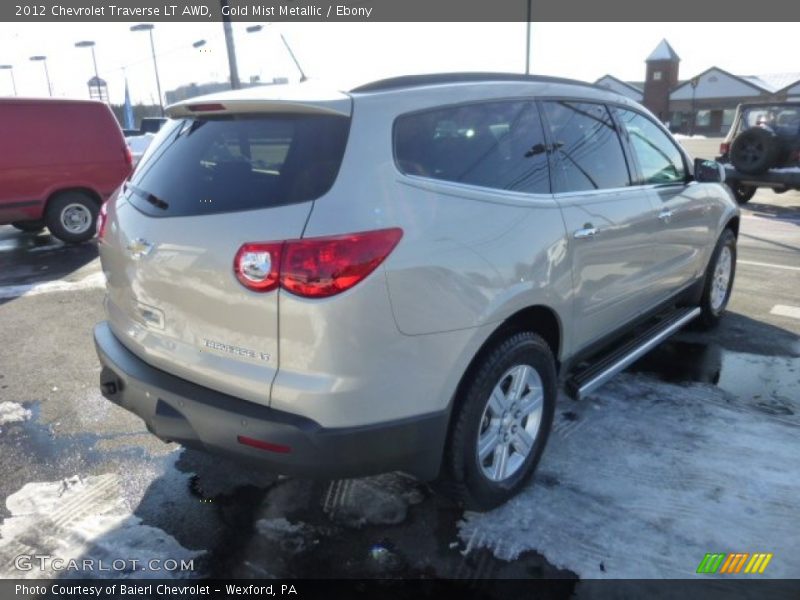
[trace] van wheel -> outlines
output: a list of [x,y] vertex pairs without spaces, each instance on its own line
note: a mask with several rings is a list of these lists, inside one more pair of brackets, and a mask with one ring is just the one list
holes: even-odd
[[701,325],[707,329],[716,326],[729,301],[735,276],[736,262],[736,237],[730,229],[725,229],[719,239],[713,253],[706,272],[704,286],[700,304],[702,312],[700,319]]
[[29,221],[25,221],[15,222],[11,225],[20,231],[32,233],[37,233],[43,230],[46,226],[44,220],[33,220]]
[[97,202],[85,193],[79,192],[66,192],[51,200],[48,206],[45,219],[50,232],[59,239],[67,243],[79,243],[90,239],[94,236],[99,208]]
[[487,510],[501,505],[521,490],[534,471],[542,455],[552,423],[557,395],[555,361],[548,345],[541,337],[531,332],[521,332],[501,341],[486,354],[464,386],[464,400],[455,414],[440,487],[458,503],[471,510]]

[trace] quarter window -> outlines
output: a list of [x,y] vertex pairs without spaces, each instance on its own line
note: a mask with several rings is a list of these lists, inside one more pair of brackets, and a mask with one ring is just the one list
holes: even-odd
[[395,156],[398,167],[403,173],[490,188],[535,193],[550,193],[550,185],[547,154],[540,117],[535,103],[506,101],[456,106],[402,116],[396,120],[394,139]]
[[684,181],[686,173],[682,154],[666,133],[648,118],[636,112],[620,108],[615,108],[616,115],[628,134],[630,142],[642,175],[642,183],[649,184],[669,183]]
[[560,193],[625,187],[631,184],[627,165],[615,127],[605,106],[598,104],[567,101],[548,101],[543,103],[550,136],[552,153],[557,157],[557,189]]

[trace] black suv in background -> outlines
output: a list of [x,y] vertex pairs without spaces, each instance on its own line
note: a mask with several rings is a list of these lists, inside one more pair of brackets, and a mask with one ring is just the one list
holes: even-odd
[[777,193],[782,193],[790,189],[800,190],[800,102],[773,102],[769,103],[747,103],[739,105],[730,130],[720,148],[721,155],[716,160],[724,164],[726,171],[726,180],[740,205],[748,202],[759,187],[770,187]]

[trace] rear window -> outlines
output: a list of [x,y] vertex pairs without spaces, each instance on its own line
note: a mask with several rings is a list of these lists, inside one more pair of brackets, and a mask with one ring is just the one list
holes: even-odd
[[768,128],[772,130],[780,136],[796,136],[800,134],[800,105],[775,105],[773,106],[761,106],[745,108],[742,117],[742,129],[759,126]]
[[210,119],[184,119],[171,122],[162,129],[127,186],[127,194],[131,202],[145,213],[154,216],[188,216],[265,208],[317,199],[330,189],[338,173],[346,144],[350,118],[325,115],[271,115],[265,116],[234,116]]

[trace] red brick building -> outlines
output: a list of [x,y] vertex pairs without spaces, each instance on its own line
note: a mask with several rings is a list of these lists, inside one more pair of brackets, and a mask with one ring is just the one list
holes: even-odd
[[679,75],[680,58],[667,41],[663,39],[645,60],[645,82],[626,82],[607,74],[595,82],[644,104],[674,131],[714,136],[725,135],[732,121],[737,105],[743,102],[766,101],[800,100],[800,72],[759,75],[735,75],[716,66],[712,67],[689,79],[680,80]]

